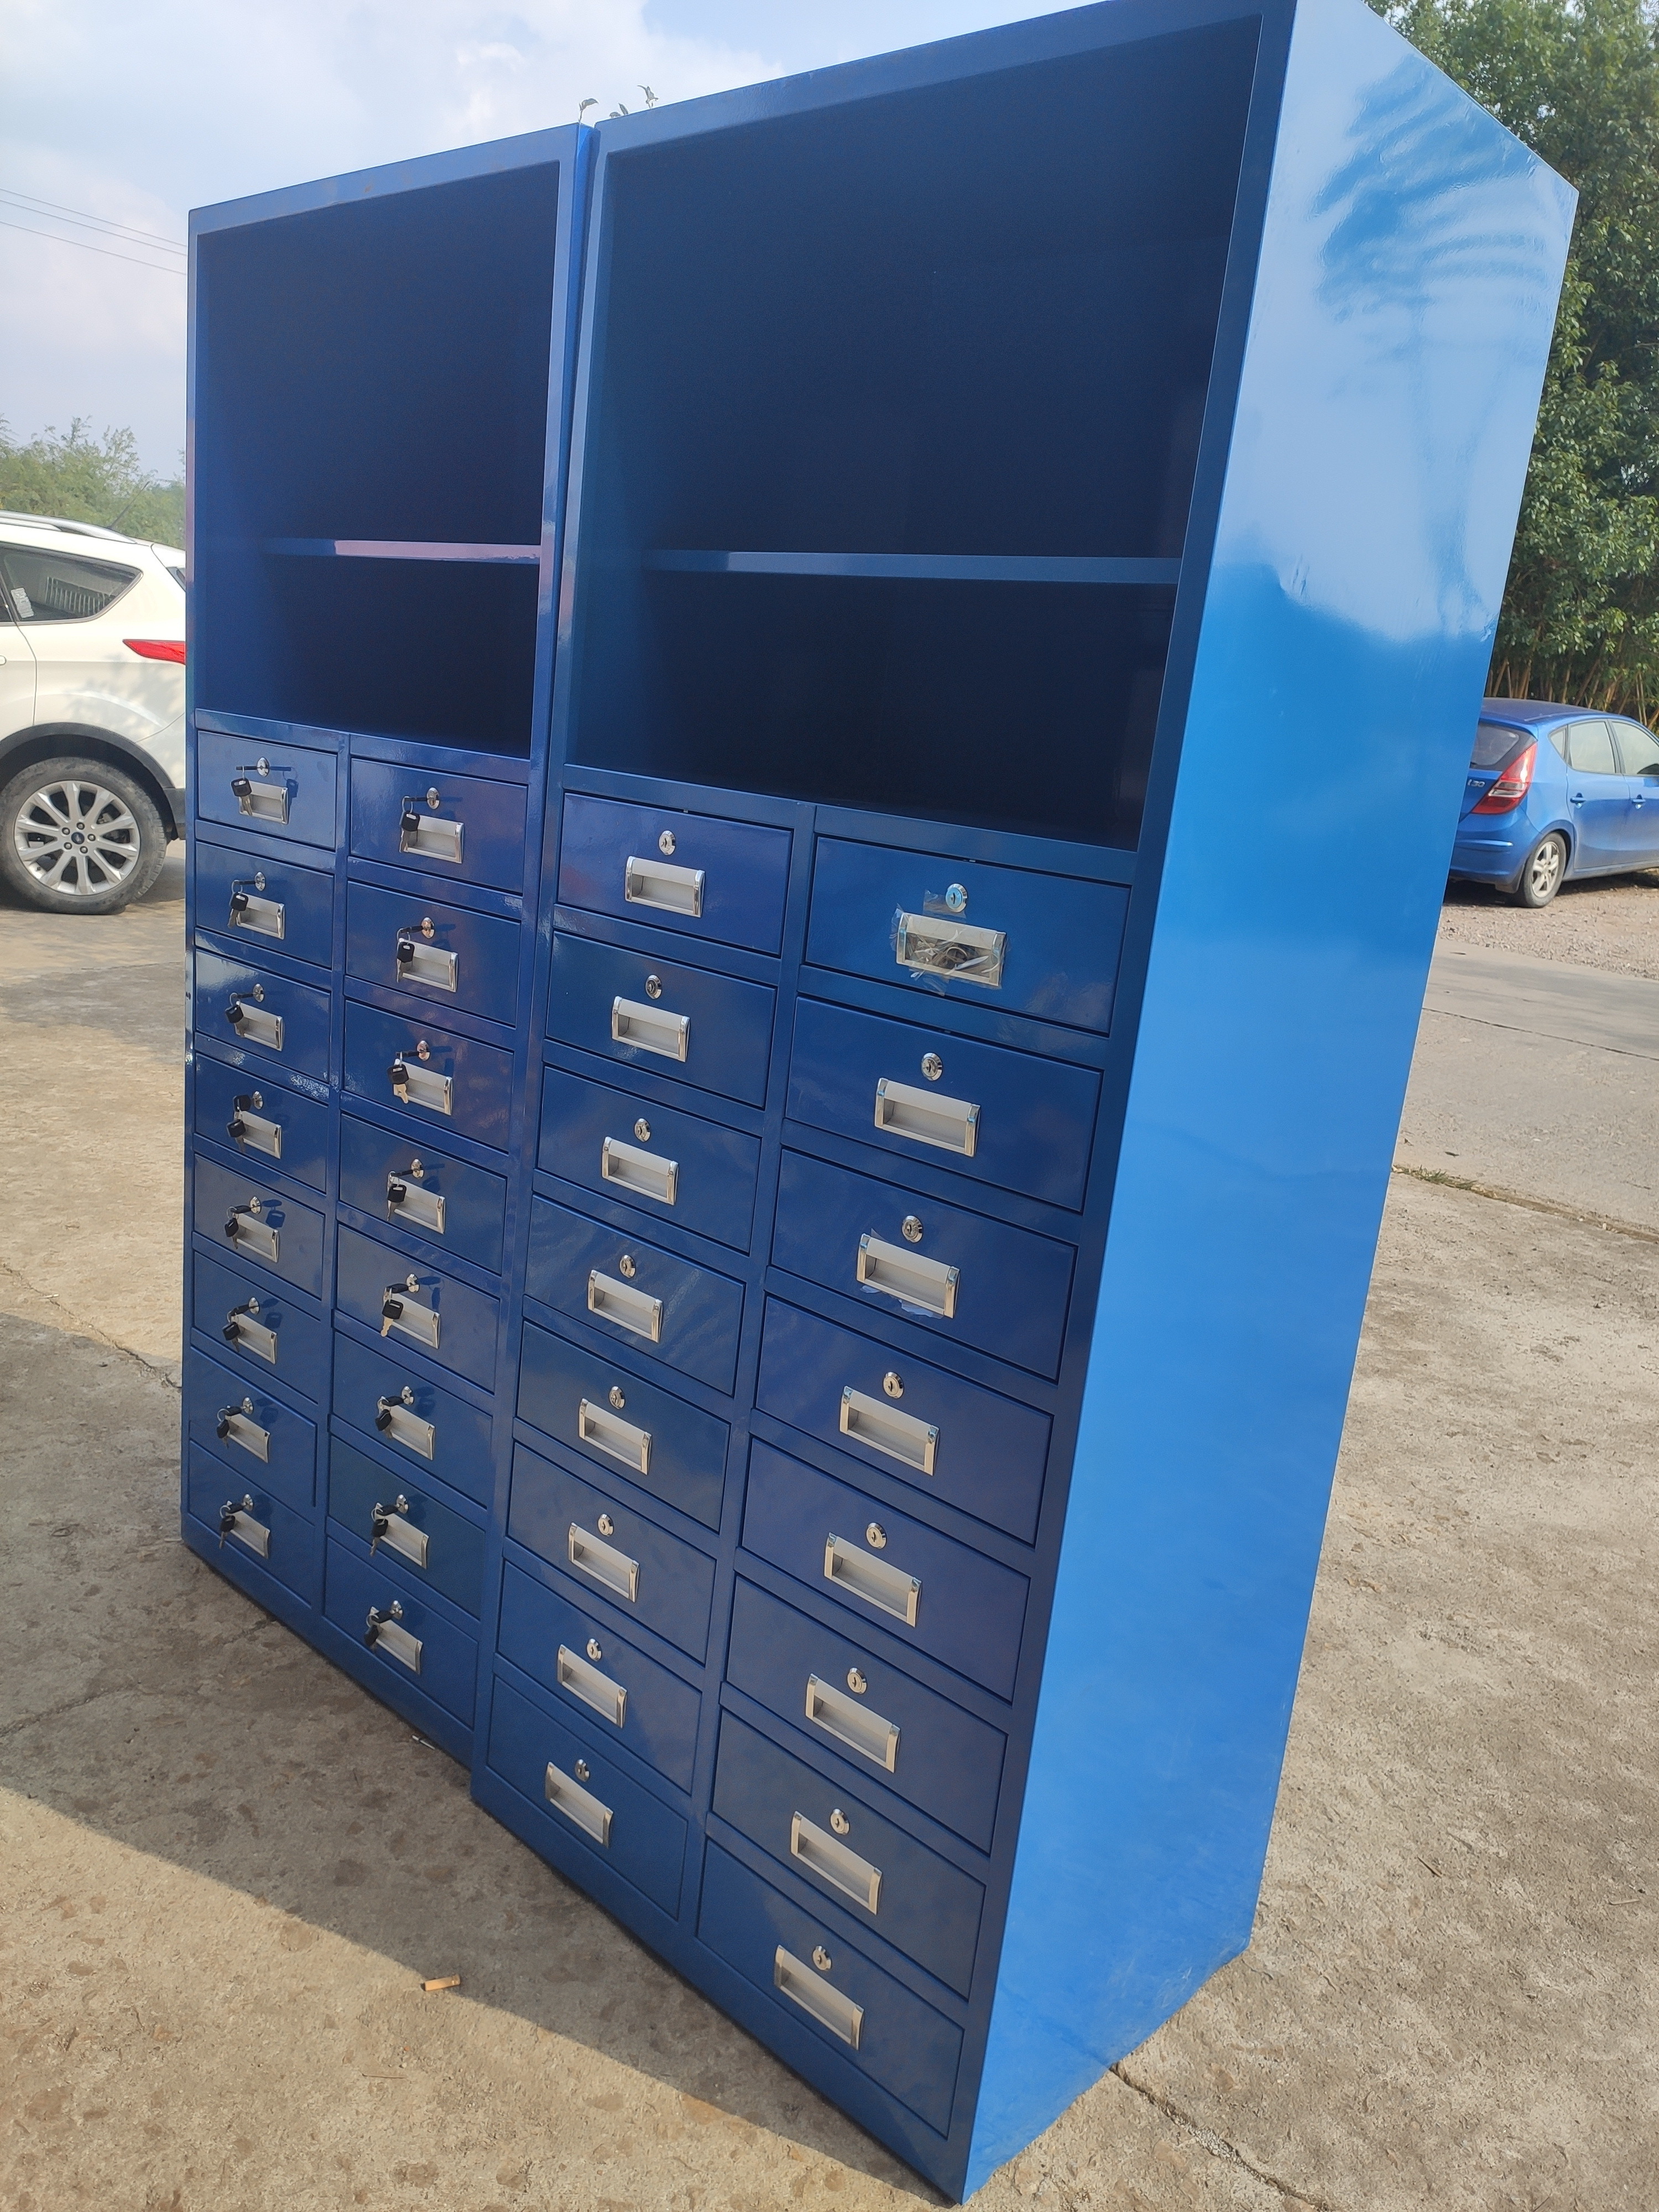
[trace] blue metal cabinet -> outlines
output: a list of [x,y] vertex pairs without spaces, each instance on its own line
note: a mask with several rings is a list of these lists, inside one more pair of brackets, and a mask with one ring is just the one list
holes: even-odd
[[538,1198],[532,1205],[526,1280],[526,1294],[724,1393],[732,1388],[744,1300],[741,1284],[713,1269],[696,1265],[639,1238]]
[[289,1088],[276,1078],[203,1054],[197,1061],[194,1090],[196,1132],[235,1152],[255,1165],[266,1165],[320,1192],[327,1184],[330,1152],[330,1110],[325,1102]]
[[352,761],[350,783],[350,851],[365,860],[421,872],[432,877],[519,891],[524,878],[526,796],[524,786],[448,772],[428,772],[416,763],[358,756]]
[[323,1080],[330,1073],[331,999],[326,990],[302,983],[249,961],[200,945],[193,954],[192,1021],[197,1036],[245,1053],[247,1066],[277,1065]]
[[762,1146],[756,1137],[550,1066],[544,1069],[538,1165],[544,1171],[740,1250],[748,1248]]
[[768,987],[561,932],[555,939],[547,1024],[550,1037],[634,1068],[757,1106],[764,1103],[776,993]]
[[263,835],[332,848],[336,842],[337,753],[276,739],[261,745],[203,726],[198,735],[196,805],[198,816]]
[[336,1299],[340,1310],[380,1333],[398,1352],[414,1347],[435,1362],[488,1389],[494,1382],[499,1301],[453,1276],[410,1261],[409,1256],[344,1226],[337,1233]]
[[344,1079],[346,1092],[407,1115],[410,1126],[451,1132],[501,1152],[507,1148],[513,1097],[514,1056],[505,1049],[436,1026],[421,1012],[396,1015],[357,1000],[348,1000],[344,1017]]
[[331,961],[333,878],[317,866],[270,859],[261,853],[198,839],[193,845],[192,902],[197,927],[234,938],[252,959],[270,952],[327,969]]
[[190,1293],[193,1327],[223,1349],[221,1355],[231,1370],[278,1380],[290,1390],[312,1400],[324,1386],[328,1370],[329,1331],[323,1317],[240,1264],[222,1264],[198,1251],[191,1261]]
[[492,1497],[495,1468],[493,1425],[489,1413],[431,1380],[413,1360],[404,1358],[401,1339],[390,1336],[374,1349],[341,1332],[334,1341],[332,1410],[336,1419],[380,1441],[397,1462],[435,1477],[474,1503],[488,1506]]
[[502,1176],[448,1155],[425,1142],[345,1112],[341,1115],[339,1135],[339,1194],[341,1203],[391,1223],[490,1272],[501,1271],[507,1187]]
[[517,922],[441,903],[422,889],[411,895],[354,882],[346,894],[346,972],[365,981],[405,992],[438,1007],[459,1007],[491,1021],[510,1025],[516,1017],[521,930]]
[[560,903],[769,953],[777,953],[782,927],[792,842],[787,831],[666,808],[625,805],[574,793],[565,799],[558,892]]

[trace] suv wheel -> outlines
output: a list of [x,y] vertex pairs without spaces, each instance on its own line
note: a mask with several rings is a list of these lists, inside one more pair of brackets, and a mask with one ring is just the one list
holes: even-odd
[[116,912],[152,887],[165,857],[167,836],[155,804],[131,776],[101,762],[78,757],[41,761],[15,775],[0,792],[0,878],[25,903],[46,911],[92,915]]

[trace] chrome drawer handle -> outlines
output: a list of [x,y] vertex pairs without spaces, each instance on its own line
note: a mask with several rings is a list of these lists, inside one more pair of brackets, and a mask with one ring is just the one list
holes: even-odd
[[631,1471],[643,1474],[649,1472],[652,1437],[650,1431],[619,1419],[614,1411],[581,1397],[578,1402],[578,1439],[611,1457]]
[[812,1674],[806,1683],[805,1715],[810,1723],[890,1772],[896,1770],[901,1729],[847,1693]]
[[220,1408],[216,1417],[216,1435],[219,1440],[234,1443],[264,1462],[269,1463],[270,1431],[259,1425],[252,1418],[253,1409],[252,1400],[245,1400],[240,1407],[228,1407]]
[[389,1174],[386,1184],[386,1210],[388,1218],[398,1218],[441,1237],[446,1234],[446,1201],[442,1195],[421,1188],[417,1179],[426,1172],[417,1159],[402,1174]]
[[285,909],[283,903],[251,892],[240,884],[234,884],[229,902],[228,927],[280,940],[285,937]]
[[412,1412],[407,1395],[398,1397],[382,1395],[378,1398],[374,1425],[379,1432],[432,1462],[435,1450],[435,1425]]
[[234,1101],[233,1118],[226,1126],[228,1135],[242,1149],[252,1149],[274,1159],[281,1159],[283,1130],[278,1123],[254,1109],[264,1103],[262,1095],[258,1091],[237,1097]]
[[241,1041],[256,1044],[276,1052],[283,1050],[284,1030],[283,1017],[249,1004],[240,997],[233,997],[225,1009],[225,1020]]
[[413,1294],[418,1285],[414,1278],[387,1285],[382,1299],[380,1335],[385,1338],[394,1328],[431,1349],[438,1349],[441,1335],[441,1315],[437,1309],[416,1298]]
[[624,901],[695,918],[702,916],[704,879],[704,871],[630,855],[626,859],[624,874]]
[[628,1690],[562,1644],[557,1650],[556,1671],[557,1683],[617,1729],[622,1727],[625,1719]]
[[673,1206],[677,1200],[678,1163],[608,1136],[602,1141],[601,1178],[631,1194],[644,1196],[665,1206]]
[[254,1500],[251,1495],[245,1497],[239,1507],[234,1500],[227,1500],[221,1509],[219,1522],[219,1548],[222,1549],[228,1537],[234,1538],[252,1551],[262,1559],[269,1558],[271,1530],[253,1518]]
[[371,1515],[370,1550],[372,1557],[382,1545],[409,1560],[423,1572],[428,1565],[429,1535],[404,1517],[411,1510],[409,1499],[400,1494],[391,1507],[377,1501]]
[[589,1310],[656,1344],[661,1340],[663,1304],[661,1299],[597,1270],[591,1270],[587,1280],[586,1304]]
[[[462,861],[464,826],[460,821],[437,819],[419,811],[422,800],[407,797],[402,803],[399,834],[399,849],[458,865]],[[441,803],[434,790],[424,794],[424,805],[433,809]]]
[[238,771],[231,779],[230,788],[241,814],[264,820],[273,820],[286,825],[289,819],[289,790],[287,785],[261,780],[273,773],[263,760],[252,765],[252,773],[246,768]]
[[934,1474],[939,1427],[899,1411],[847,1385],[841,1395],[839,1431],[930,1477]]
[[258,1310],[257,1300],[251,1299],[244,1304],[229,1310],[221,1333],[225,1341],[265,1360],[274,1366],[277,1364],[277,1339],[274,1330],[252,1317]]
[[874,1557],[839,1535],[830,1534],[824,1542],[823,1576],[840,1588],[910,1626],[916,1626],[921,1586],[921,1579]]
[[990,988],[1001,988],[1006,947],[1006,933],[949,919],[900,911],[894,939],[896,962],[912,971],[938,974]]
[[874,1127],[911,1140],[970,1158],[975,1154],[980,1107],[975,1103],[943,1096],[881,1078],[875,1087]]
[[683,1063],[688,1060],[690,1024],[690,1017],[674,1013],[654,1005],[632,1001],[617,995],[612,1001],[611,1029],[612,1039]]
[[453,1113],[453,1079],[422,1067],[410,1065],[404,1056],[399,1054],[388,1068],[388,1076],[395,1097],[399,1103],[419,1105],[450,1116]]
[[256,1196],[232,1210],[224,1224],[224,1235],[237,1248],[276,1262],[280,1257],[280,1234],[277,1227],[261,1219],[262,1201]]
[[597,1796],[549,1763],[544,1772],[544,1794],[549,1803],[603,1847],[608,1847],[613,1813]]
[[571,1565],[632,1605],[637,1602],[639,1562],[572,1522],[568,1531],[568,1556]]
[[882,1878],[880,1870],[830,1833],[798,1812],[793,1814],[789,1848],[792,1857],[872,1914],[878,1913]]
[[954,1318],[961,1271],[957,1267],[924,1257],[902,1246],[896,1247],[867,1233],[860,1236],[856,1262],[856,1279],[860,1285],[892,1296],[901,1303],[944,1318]]
[[850,2047],[856,2050],[860,2046],[864,2009],[780,1945],[775,1952],[774,1978],[775,1985],[789,1998]]
[[364,1642],[371,1649],[382,1650],[417,1675],[422,1672],[422,1642],[401,1626],[403,1607],[395,1599],[386,1611],[371,1607],[365,1620]]
[[394,981],[412,981],[453,993],[459,989],[459,955],[423,940],[432,932],[429,920],[399,930],[396,938],[394,953]]

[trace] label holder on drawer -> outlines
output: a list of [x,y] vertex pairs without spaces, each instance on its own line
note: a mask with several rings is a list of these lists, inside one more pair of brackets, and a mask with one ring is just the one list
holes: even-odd
[[446,1234],[446,1200],[442,1194],[422,1188],[420,1181],[426,1171],[417,1158],[402,1174],[390,1173],[386,1181],[386,1212],[388,1219],[398,1220],[441,1238]]
[[240,1407],[229,1406],[218,1409],[216,1418],[216,1436],[220,1441],[233,1443],[263,1462],[269,1463],[270,1431],[252,1419],[254,1408],[252,1400],[245,1399]]
[[402,1603],[395,1599],[386,1611],[371,1607],[365,1620],[364,1640],[368,1648],[384,1652],[417,1676],[422,1671],[422,1641],[401,1626],[403,1612]]
[[623,892],[624,901],[696,919],[702,917],[704,882],[704,871],[630,855],[625,860]]
[[863,2008],[822,1978],[830,1966],[827,1954],[825,1968],[817,1972],[779,1945],[775,1952],[774,1980],[780,1991],[854,2051],[860,2046],[864,2014]]
[[809,1723],[890,1772],[896,1771],[901,1732],[899,1727],[878,1712],[860,1704],[857,1699],[813,1674],[807,1677],[805,1713]]
[[652,1432],[620,1419],[612,1410],[583,1397],[578,1401],[578,1439],[611,1457],[631,1471],[642,1474],[649,1473]]
[[[399,832],[399,850],[459,866],[463,860],[464,825],[460,820],[439,819],[420,811],[421,799],[406,797],[402,803]],[[429,808],[442,804],[435,791],[424,794],[424,802]]]
[[250,1004],[240,994],[233,996],[225,1008],[225,1020],[240,1039],[279,1054],[283,1049],[284,1017]]
[[896,963],[914,972],[926,972],[995,989],[1001,988],[1006,943],[1005,933],[967,924],[955,919],[899,911],[894,939]]
[[411,1510],[410,1500],[400,1493],[391,1506],[377,1501],[372,1511],[370,1549],[371,1558],[383,1546],[407,1559],[423,1572],[428,1565],[429,1535],[404,1517]]
[[544,1795],[549,1803],[603,1848],[608,1848],[613,1812],[595,1796],[549,1762],[544,1775]]
[[289,821],[290,787],[289,782],[276,783],[264,779],[289,773],[279,769],[273,771],[264,758],[239,769],[231,778],[230,789],[241,815],[287,825]]
[[256,1109],[264,1105],[263,1093],[257,1091],[237,1096],[233,1102],[233,1118],[226,1126],[226,1133],[240,1149],[252,1149],[277,1161],[282,1158],[282,1125]]
[[225,1341],[276,1366],[278,1362],[278,1340],[275,1330],[252,1318],[258,1310],[257,1299],[252,1298],[228,1310],[221,1333]]
[[[255,894],[240,883],[233,883],[228,908],[228,927],[282,941],[285,936],[285,908],[282,902]],[[263,885],[263,877],[255,880]]]
[[[453,1115],[453,1078],[424,1067],[410,1065],[401,1053],[391,1064],[387,1073],[394,1096],[399,1104],[416,1104],[449,1116]],[[422,1057],[422,1046],[416,1046],[416,1058]]]
[[556,1678],[559,1685],[618,1729],[625,1722],[628,1693],[626,1688],[564,1645],[559,1645],[556,1656]]
[[394,949],[394,981],[410,981],[453,994],[459,989],[459,955],[424,940],[433,928],[429,918],[420,923],[409,925],[398,931]]
[[980,1107],[975,1103],[944,1096],[882,1077],[876,1084],[873,1121],[878,1129],[967,1158],[975,1156]]
[[933,1476],[939,1432],[936,1425],[900,1411],[882,1401],[860,1392],[849,1385],[843,1388],[839,1411],[839,1432],[925,1475]]
[[663,1300],[596,1269],[589,1271],[586,1301],[589,1310],[655,1344],[661,1342]]
[[672,1207],[677,1201],[678,1164],[675,1160],[653,1153],[607,1135],[602,1144],[600,1170],[602,1180],[627,1194],[643,1196]]
[[568,1525],[567,1547],[568,1561],[574,1569],[629,1604],[637,1604],[639,1562],[573,1522]]
[[856,1261],[857,1283],[893,1297],[902,1305],[917,1308],[944,1319],[954,1318],[961,1271],[955,1266],[936,1261],[866,1233],[860,1236]]
[[232,1209],[224,1224],[224,1234],[235,1249],[276,1263],[280,1257],[280,1232],[276,1226],[262,1219],[263,1202],[257,1194]]
[[658,1006],[617,996],[613,999],[611,1017],[611,1039],[684,1064],[689,1057],[690,1018]]
[[228,1537],[233,1538],[253,1552],[260,1559],[269,1559],[271,1529],[253,1517],[254,1500],[251,1494],[244,1497],[240,1505],[234,1499],[227,1500],[221,1509],[219,1525],[219,1544],[222,1550]]
[[921,1579],[869,1554],[850,1540],[832,1534],[825,1539],[823,1575],[833,1584],[911,1627],[916,1626],[921,1588]]
[[435,1455],[435,1424],[414,1413],[409,1394],[410,1386],[404,1385],[404,1395],[382,1395],[378,1398],[374,1424],[376,1430],[398,1444],[431,1462]]
[[878,1911],[882,1871],[797,1810],[793,1813],[789,1848],[791,1857],[873,1915]]
[[412,1276],[387,1285],[382,1297],[380,1335],[384,1338],[394,1328],[430,1350],[438,1350],[441,1341],[441,1316],[437,1308],[422,1302],[414,1294],[418,1288],[418,1279]]

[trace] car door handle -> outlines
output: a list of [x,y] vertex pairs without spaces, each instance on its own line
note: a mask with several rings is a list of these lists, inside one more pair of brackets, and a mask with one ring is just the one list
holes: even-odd
[[1583,794],[1582,791],[1574,791],[1570,793],[1571,804],[1580,805],[1583,803]]

